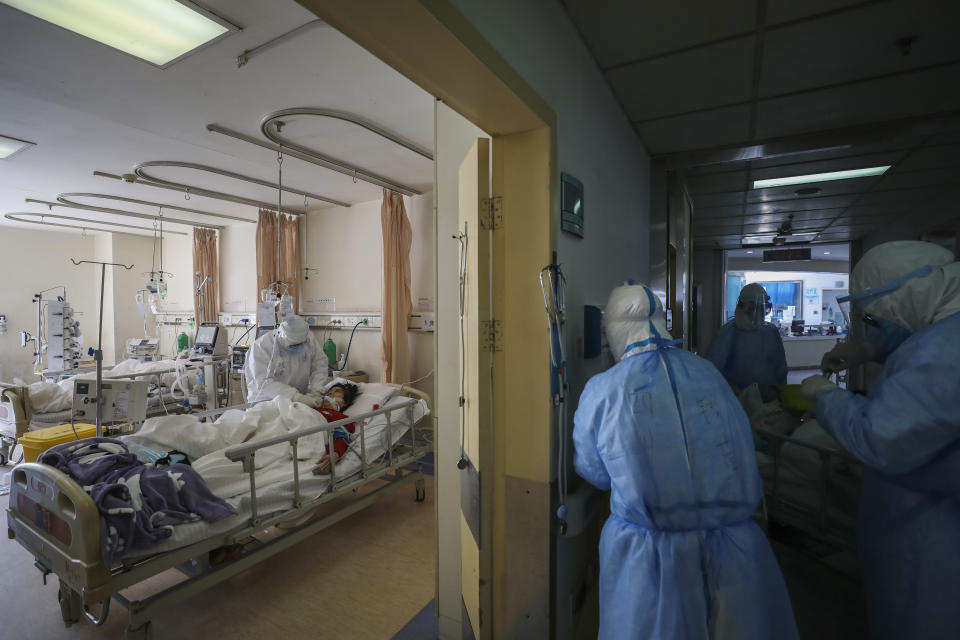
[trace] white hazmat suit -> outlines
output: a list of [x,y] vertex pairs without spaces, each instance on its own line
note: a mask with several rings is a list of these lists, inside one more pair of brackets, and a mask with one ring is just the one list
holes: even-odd
[[[294,316],[284,321],[277,330],[269,332],[257,339],[248,354],[244,365],[248,389],[248,402],[284,397],[316,407],[320,406],[319,391],[328,376],[328,361],[320,346],[310,334],[309,326],[304,319],[298,316]],[[316,392],[316,397],[304,395]]]

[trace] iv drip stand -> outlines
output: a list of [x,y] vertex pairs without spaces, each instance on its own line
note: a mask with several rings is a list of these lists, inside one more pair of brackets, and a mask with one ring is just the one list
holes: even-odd
[[71,262],[75,265],[88,264],[96,264],[101,266],[101,279],[98,336],[97,348],[94,353],[94,357],[96,364],[96,437],[102,437],[102,422],[103,400],[101,391],[102,377],[102,362],[103,358],[102,347],[102,333],[103,311],[105,284],[105,266],[122,267],[127,270],[131,270],[134,265],[132,264],[128,266],[120,263],[110,263],[106,262],[85,260],[77,261],[71,258]]

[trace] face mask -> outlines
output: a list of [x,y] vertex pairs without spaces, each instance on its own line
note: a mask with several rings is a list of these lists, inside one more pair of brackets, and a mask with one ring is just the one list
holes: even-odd
[[291,345],[287,346],[287,349],[291,352],[296,353],[300,353],[303,349],[305,345],[305,343],[299,343],[301,344]]
[[874,348],[874,357],[877,361],[882,362],[905,341],[912,335],[911,331],[896,323],[882,318],[876,318],[865,313],[863,319],[865,326],[865,337]]

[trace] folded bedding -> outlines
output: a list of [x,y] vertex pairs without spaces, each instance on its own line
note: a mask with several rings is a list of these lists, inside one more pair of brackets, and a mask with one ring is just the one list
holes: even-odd
[[198,521],[215,522],[236,513],[235,508],[212,493],[199,473],[186,464],[175,463],[161,468],[141,462],[122,441],[108,438],[89,438],[55,446],[40,456],[40,462],[54,467],[65,473],[81,486],[99,508],[101,527],[101,549],[104,560],[111,564],[131,551],[148,549],[172,535],[175,525]]

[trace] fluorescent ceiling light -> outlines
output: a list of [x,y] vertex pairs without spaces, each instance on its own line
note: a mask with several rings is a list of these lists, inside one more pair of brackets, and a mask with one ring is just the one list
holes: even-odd
[[804,175],[758,180],[753,181],[754,189],[821,182],[875,176],[884,174],[891,166],[890,165],[858,169]]
[[742,245],[755,245],[774,244],[774,239],[779,237],[783,239],[785,244],[792,244],[800,242],[807,242],[816,237],[817,233],[813,232],[811,233],[797,233],[789,235],[779,235],[773,234],[746,236],[742,237]]
[[824,251],[824,255],[831,255],[831,252],[829,251]]
[[21,140],[0,135],[0,159],[8,159],[19,152],[29,147],[34,145],[34,143]]
[[159,67],[166,66],[201,46],[222,36],[235,27],[210,13],[186,1],[170,0],[0,0],[4,4],[144,60]]

